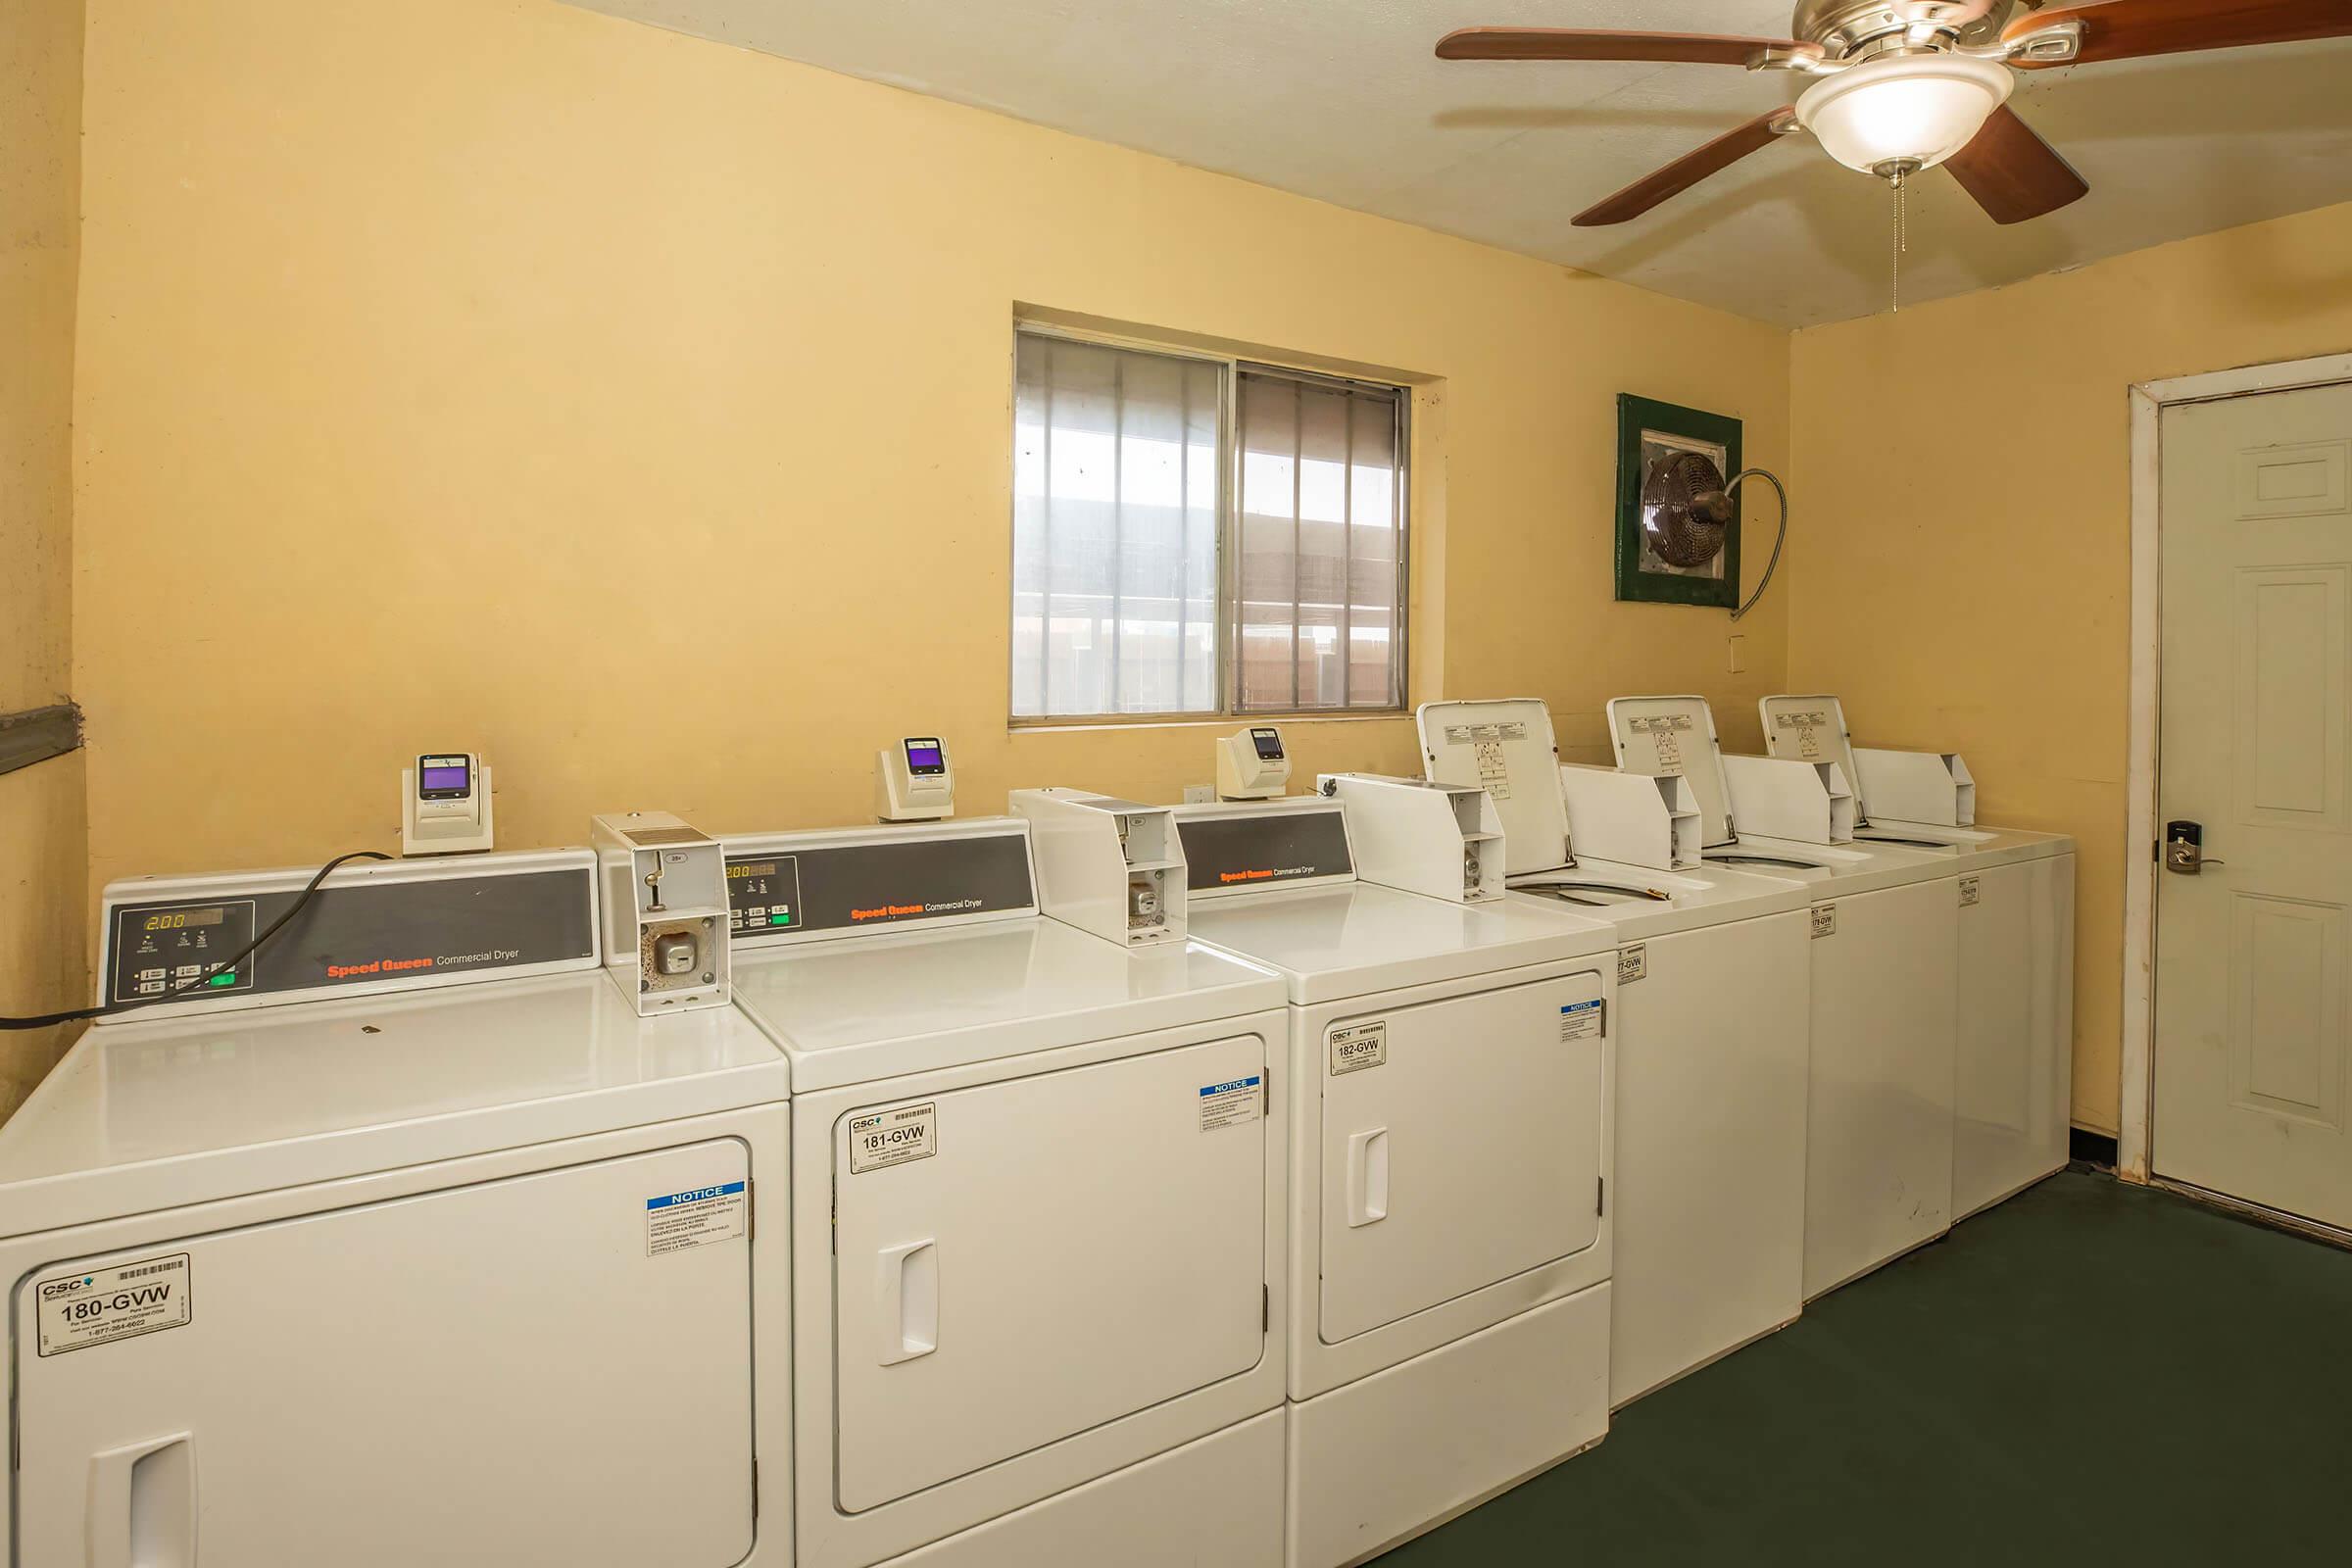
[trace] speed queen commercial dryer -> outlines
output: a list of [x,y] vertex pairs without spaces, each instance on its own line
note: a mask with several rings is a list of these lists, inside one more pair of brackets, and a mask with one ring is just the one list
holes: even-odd
[[[1341,802],[1311,798],[1177,808],[1194,937],[1276,970],[1288,990],[1292,1169],[1288,1563],[1318,1568],[1357,1561],[1599,1440],[1607,1427],[1611,1021],[1614,933],[1608,926],[1500,898],[1465,904],[1360,882]],[[1428,817],[1461,887],[1465,853],[1456,817],[1445,810]]]
[[[0,1134],[0,1261],[11,1291],[12,1561],[33,1568],[405,1568],[564,1563],[568,1568],[782,1568],[791,1562],[785,1066],[775,1048],[730,1007],[646,1018],[599,969],[595,856],[582,849],[395,862],[334,870],[296,913],[310,871],[137,878],[109,886],[102,914],[101,1002],[132,1005],[92,1027]],[[239,963],[226,961],[289,912],[282,932]]]
[[[800,1563],[823,1568],[1034,1568],[1062,1564],[1260,1568],[1280,1558],[1284,1169],[1281,985],[1266,973],[1180,940],[1128,947],[1039,914],[1027,821],[1000,818],[726,838],[738,1004],[785,1050],[795,1081],[795,1298]],[[1124,907],[1129,877],[1109,815],[1102,906]]]
[[1695,816],[1681,782],[1559,764],[1549,712],[1540,700],[1426,704],[1417,713],[1426,765],[1435,780],[1486,783],[1502,820],[1511,886],[1612,925],[1618,942],[1611,1400],[1617,1406],[1796,1319],[1802,1304],[1810,974],[1809,893],[1802,883],[1709,865],[1699,858]]

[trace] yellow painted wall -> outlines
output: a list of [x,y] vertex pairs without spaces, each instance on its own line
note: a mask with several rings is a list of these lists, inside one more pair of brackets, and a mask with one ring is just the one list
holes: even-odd
[[[89,0],[75,685],[88,712],[92,873],[297,862],[396,838],[395,769],[420,748],[475,747],[497,766],[502,844],[577,842],[596,809],[669,808],[715,828],[850,822],[867,811],[873,749],[899,733],[944,731],[957,750],[965,810],[992,809],[1007,787],[1061,781],[1163,801],[1210,773],[1210,727],[1007,734],[1010,324],[1017,302],[1421,377],[1416,693],[1547,697],[1577,756],[1600,756],[1599,704],[1621,689],[1702,690],[1752,747],[1754,696],[1780,685],[1786,649],[1780,590],[1745,624],[1748,674],[1728,675],[1723,612],[1610,604],[1614,395],[1633,391],[1744,417],[1753,462],[1787,461],[1788,337],[1781,331],[1526,259],[949,104],[538,0],[211,0],[199,7]],[[1303,768],[1414,766],[1407,720],[1296,725]]]
[[[42,0],[0,9],[0,713],[56,704],[68,695],[71,655],[72,397],[77,236],[82,22],[80,0]],[[85,1001],[83,767],[77,754],[0,775],[0,1013],[48,1012]],[[67,1030],[0,1034],[0,1118],[12,1110],[57,1057]]]
[[1856,737],[1866,744],[1963,750],[1978,780],[1984,820],[2072,833],[2080,840],[2074,1101],[2078,1123],[2113,1133],[2118,1114],[2130,641],[2129,387],[2138,381],[2352,350],[2352,205],[2344,205],[2128,255],[2071,272],[1795,335],[1792,364],[1794,485],[1803,509],[1792,537],[1789,674],[1795,689],[1840,691]]

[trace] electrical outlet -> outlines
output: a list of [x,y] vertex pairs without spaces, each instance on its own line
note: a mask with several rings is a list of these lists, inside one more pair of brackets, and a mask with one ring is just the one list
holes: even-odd
[[1213,785],[1202,784],[1184,786],[1182,801],[1184,805],[1212,804],[1217,800]]
[[1736,634],[1729,637],[1728,668],[1730,673],[1744,673],[1745,665],[1744,636]]

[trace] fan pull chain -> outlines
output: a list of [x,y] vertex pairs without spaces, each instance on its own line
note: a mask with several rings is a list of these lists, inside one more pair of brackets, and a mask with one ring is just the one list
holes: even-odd
[[1902,256],[1907,252],[1907,177],[1905,172],[1899,169],[1892,174],[1890,182],[1893,188],[1894,235],[1892,270],[1892,312],[1899,315]]

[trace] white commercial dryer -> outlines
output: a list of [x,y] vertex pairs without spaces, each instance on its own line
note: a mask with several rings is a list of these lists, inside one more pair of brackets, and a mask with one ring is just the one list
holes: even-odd
[[1794,1320],[1802,1309],[1810,979],[1809,890],[1804,883],[1704,864],[1685,781],[1559,764],[1548,709],[1539,700],[1425,704],[1417,712],[1425,764],[1434,780],[1486,784],[1500,815],[1512,887],[1613,925],[1618,947],[1610,1401],[1617,1406]]
[[1427,897],[1359,881],[1341,803],[1313,798],[1176,808],[1194,936],[1278,972],[1288,993],[1292,1216],[1287,1550],[1290,1568],[1327,1568],[1359,1561],[1597,1441],[1606,1433],[1612,1195],[1608,1185],[1614,933],[1607,925],[1474,892],[1486,879],[1463,846],[1484,830],[1447,809],[1426,816],[1456,898]]
[[1809,1300],[1946,1232],[1950,1223],[1958,957],[1958,885],[1949,851],[1852,843],[1852,796],[1840,769],[1830,763],[1723,754],[1707,702],[1685,696],[1614,699],[1606,709],[1621,771],[1685,778],[1694,798],[1705,860],[1806,882],[1810,892],[1811,976],[1804,1293]]
[[2065,1166],[2068,1159],[2072,1063],[2075,842],[2065,835],[1978,826],[1975,780],[1957,754],[1856,748],[1836,695],[1765,697],[1759,705],[1768,747],[1775,756],[1835,761],[1846,771],[1856,793],[1856,841],[1949,847],[1959,880],[1959,992],[1953,1190],[1954,1219],[1980,1211]]
[[[777,1049],[729,1008],[647,1018],[600,972],[594,856],[581,849],[336,869],[298,910],[308,871],[138,878],[108,887],[101,916],[101,1004],[133,1004],[91,1028],[0,1134],[0,1268],[11,1282],[12,1561],[32,1565],[568,1565],[782,1568],[791,1562],[786,1070]],[[226,961],[289,911],[283,930],[241,962]]]
[[[1130,949],[1040,914],[1027,821],[1002,818],[724,838],[736,941],[735,1001],[786,1052],[794,1081],[799,1562],[818,1568],[1034,1568],[1047,1563],[1271,1565],[1280,1554],[1284,1196],[1281,984],[1262,971],[1178,940]],[[1122,904],[1126,873],[1114,865],[1102,905]]]

